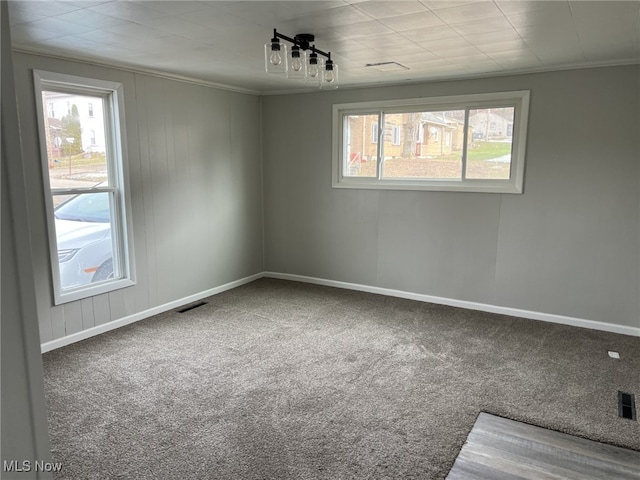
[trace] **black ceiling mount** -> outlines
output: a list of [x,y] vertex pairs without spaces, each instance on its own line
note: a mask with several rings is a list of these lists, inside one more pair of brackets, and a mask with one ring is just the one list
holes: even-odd
[[310,49],[311,44],[314,42],[315,36],[312,34],[305,33],[295,34],[294,39],[297,43],[303,50],[307,50]]
[[293,38],[287,36],[280,33],[274,28],[273,32],[273,36],[272,43],[278,39],[282,39],[287,41],[299,47],[303,50],[309,50],[313,53],[322,55],[327,58],[330,63],[331,60],[331,52],[325,52],[317,48],[311,44],[315,40],[315,36],[313,34],[305,33],[296,34]]

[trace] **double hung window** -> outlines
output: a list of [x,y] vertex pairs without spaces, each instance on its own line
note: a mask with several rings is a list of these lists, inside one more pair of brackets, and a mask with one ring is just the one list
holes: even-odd
[[[123,93],[121,84],[48,72],[34,71],[46,205],[55,303],[59,304],[133,285],[134,279],[130,217],[128,207],[123,114]],[[52,112],[67,112],[62,116],[55,117]]]

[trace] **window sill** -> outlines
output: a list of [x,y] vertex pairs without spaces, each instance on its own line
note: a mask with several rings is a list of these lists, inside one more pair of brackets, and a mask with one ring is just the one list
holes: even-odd
[[502,180],[493,181],[453,180],[435,180],[423,181],[403,180],[349,179],[343,179],[333,182],[332,188],[353,189],[393,190],[437,191],[474,192],[478,193],[523,194],[522,188],[518,188],[512,181]]

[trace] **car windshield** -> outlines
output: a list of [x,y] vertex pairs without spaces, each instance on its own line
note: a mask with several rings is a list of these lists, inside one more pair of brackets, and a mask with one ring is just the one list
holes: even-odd
[[55,218],[63,220],[90,222],[106,223],[110,222],[110,217],[109,194],[106,192],[94,193],[79,194],[71,198],[55,208]]

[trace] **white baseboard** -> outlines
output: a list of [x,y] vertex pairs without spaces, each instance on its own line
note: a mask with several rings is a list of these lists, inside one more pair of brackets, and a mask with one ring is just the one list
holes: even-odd
[[261,272],[187,297],[155,307],[135,314],[42,344],[41,351],[43,353],[98,335],[202,299],[243,285],[263,277],[295,281],[360,291],[426,302],[506,315],[555,323],[627,335],[640,337],[640,328],[533,311],[434,296],[391,289],[306,276],[292,274],[272,272]]
[[113,330],[167,311],[195,302],[202,299],[240,286],[249,283],[262,277],[264,273],[258,273],[193,295],[174,301],[113,321],[94,327],[45,343],[41,344],[41,352],[44,353],[79,341]]
[[263,272],[263,277],[288,280],[322,285],[353,290],[396,297],[475,310],[512,316],[597,330],[640,337],[640,328],[572,317],[513,308],[480,303],[415,293],[385,288],[324,279],[299,275],[273,272]]

